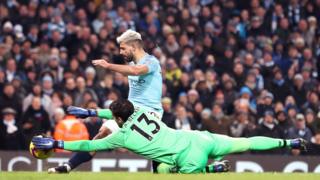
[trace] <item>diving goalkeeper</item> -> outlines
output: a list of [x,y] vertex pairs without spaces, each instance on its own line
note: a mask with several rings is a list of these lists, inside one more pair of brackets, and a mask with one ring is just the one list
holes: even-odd
[[302,139],[295,139],[289,140],[269,138],[260,136],[248,138],[234,138],[223,135],[213,134],[206,131],[193,131],[175,130],[168,127],[151,111],[146,110],[142,107],[134,106],[129,100],[117,100],[110,105],[110,109],[115,120],[119,126],[120,130],[102,139],[94,140],[67,141],[55,140],[51,138],[35,137],[31,140],[37,149],[49,150],[55,148],[63,149],[73,151],[95,151],[119,148],[124,148],[150,159],[170,165],[177,168],[177,172],[182,173],[191,173],[214,172],[214,169],[207,165],[208,158],[219,160],[223,158],[226,154],[241,152],[251,150],[266,150],[278,148],[282,148],[305,149],[306,141]]

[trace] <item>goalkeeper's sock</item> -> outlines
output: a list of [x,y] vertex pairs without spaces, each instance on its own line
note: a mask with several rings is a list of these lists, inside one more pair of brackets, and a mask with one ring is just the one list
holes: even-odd
[[254,137],[248,138],[250,146],[250,150],[266,150],[278,148],[285,147],[290,147],[291,145],[290,140],[280,139],[271,138],[267,137],[257,136],[258,137]]
[[70,164],[71,169],[73,169],[77,167],[81,164],[85,162],[89,161],[94,157],[89,153],[91,152],[78,152],[74,154],[69,161],[69,166]]

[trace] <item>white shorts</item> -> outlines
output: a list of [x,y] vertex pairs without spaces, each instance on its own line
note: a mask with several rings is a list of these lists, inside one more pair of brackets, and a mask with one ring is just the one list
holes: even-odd
[[115,121],[116,120],[107,120],[101,125],[104,127],[109,129],[112,133],[118,131],[120,129],[118,125]]

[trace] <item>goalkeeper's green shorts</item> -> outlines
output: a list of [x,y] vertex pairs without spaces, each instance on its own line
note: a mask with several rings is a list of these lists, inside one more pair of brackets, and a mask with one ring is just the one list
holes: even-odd
[[181,173],[203,173],[208,161],[208,158],[216,160],[221,160],[225,155],[236,152],[242,152],[248,149],[242,147],[248,147],[240,145],[243,143],[246,143],[246,141],[241,141],[242,138],[234,138],[224,135],[214,134],[207,132],[202,132],[202,136],[206,136],[206,139],[204,141],[200,136],[199,138],[195,137],[190,137],[192,140],[190,146],[184,151],[179,155],[178,162],[178,171]]

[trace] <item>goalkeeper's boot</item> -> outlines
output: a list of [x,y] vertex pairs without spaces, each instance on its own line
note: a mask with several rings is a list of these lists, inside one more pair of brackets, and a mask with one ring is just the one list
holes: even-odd
[[213,173],[219,173],[226,172],[230,171],[230,162],[228,160],[225,160],[221,161],[216,161],[206,167],[206,172]]
[[296,138],[298,139],[294,139],[290,140],[290,147],[293,149],[301,149],[299,150],[307,151],[307,143],[309,143],[305,140],[301,138]]
[[67,163],[65,163],[61,165],[56,167],[50,168],[48,169],[48,173],[51,173],[49,174],[54,173],[60,174],[63,173],[69,173],[71,170],[71,168],[69,164]]

